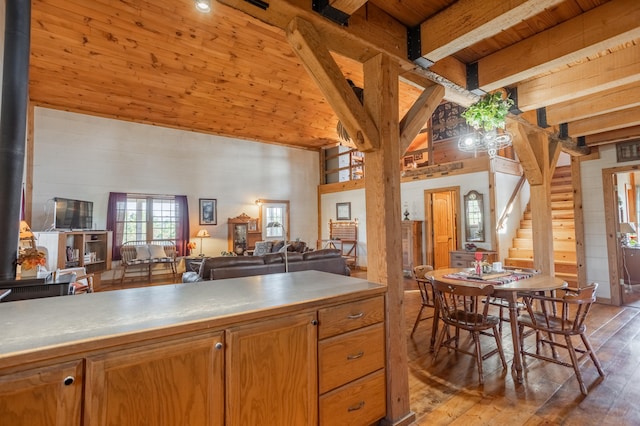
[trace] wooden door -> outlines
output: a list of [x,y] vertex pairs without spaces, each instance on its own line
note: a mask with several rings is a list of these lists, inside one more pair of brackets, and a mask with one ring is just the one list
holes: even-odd
[[427,228],[428,226],[427,251],[429,255],[427,263],[431,260],[434,269],[440,269],[449,267],[450,251],[456,250],[458,237],[458,227],[457,222],[459,205],[458,201],[459,188],[445,188],[431,191],[425,191],[425,210],[427,213]]
[[260,425],[317,425],[318,418],[317,353],[317,330],[315,313],[305,313],[256,323],[255,325],[234,327],[228,330],[229,347],[227,352],[226,379],[226,425],[231,426]]
[[118,350],[87,358],[87,369],[85,407],[85,426],[127,426],[132,425],[179,426],[222,426],[224,422],[224,367],[223,334],[219,333],[178,339],[125,350]]
[[0,374],[0,424],[15,426],[80,426],[80,421],[83,381],[82,361],[78,360],[46,367],[23,371],[10,374]]

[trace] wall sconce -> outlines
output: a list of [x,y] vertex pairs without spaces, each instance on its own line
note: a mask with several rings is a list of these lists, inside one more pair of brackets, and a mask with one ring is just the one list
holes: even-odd
[[211,8],[211,4],[210,0],[195,0],[195,6],[198,11],[203,12],[210,12]]
[[200,238],[201,244],[201,248],[199,256],[204,257],[203,248],[203,238],[208,238],[211,236],[210,235],[206,229],[200,229],[196,235],[197,238]]
[[261,205],[262,207],[263,201],[262,199],[261,199],[256,199],[255,202],[256,205],[260,207]]

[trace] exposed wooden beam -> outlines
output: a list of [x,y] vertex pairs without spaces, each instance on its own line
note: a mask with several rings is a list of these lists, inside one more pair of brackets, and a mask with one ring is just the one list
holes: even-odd
[[[527,135],[531,149],[535,156],[542,178],[541,182],[533,184],[530,181],[530,206],[532,214],[533,246],[533,263],[535,268],[543,273],[554,275],[554,260],[553,233],[551,199],[551,178],[552,172],[551,161],[557,154],[550,153],[548,140],[545,134],[540,131]],[[557,144],[553,150],[558,149]]]
[[330,6],[343,12],[348,15],[352,15],[361,7],[368,1],[366,0],[330,0],[329,3]]
[[421,24],[421,55],[432,62],[436,62],[459,51],[479,41],[493,36],[502,31],[563,1],[564,0],[515,0],[511,1],[497,0],[471,0],[455,3]]
[[478,61],[478,74],[479,86],[486,91],[492,91],[555,69],[568,63],[575,62],[597,54],[613,46],[624,44],[640,37],[640,3],[636,0],[613,0],[574,18],[483,58]]
[[588,135],[584,138],[587,146],[595,146],[613,142],[627,141],[633,139],[640,138],[640,126],[633,126],[624,129],[620,129],[612,131],[604,132],[592,135]]
[[586,61],[579,64],[551,74],[535,78],[518,85],[518,107],[523,111],[527,111],[608,90],[627,84],[640,81],[640,43],[602,56],[590,61]]
[[401,156],[405,153],[411,143],[428,121],[435,110],[443,98],[445,91],[444,87],[439,85],[435,85],[425,89],[400,122],[400,139],[399,143]]
[[348,27],[341,26],[325,18],[312,10],[312,1],[300,0],[284,0],[270,1],[268,9],[264,10],[249,3],[244,0],[215,0],[233,8],[239,10],[264,22],[284,30],[293,19],[299,17],[313,24],[324,37],[328,50],[353,59],[363,63],[382,51],[401,62],[405,69],[410,69],[414,65],[408,60],[407,47],[407,36],[406,27],[391,18],[384,12],[373,5],[369,4],[366,11],[360,10],[351,16]]
[[617,87],[610,90],[552,105],[546,107],[546,111],[547,123],[554,125],[565,123],[582,119],[596,115],[603,114],[637,106],[640,106],[640,83],[635,82],[630,84]]
[[[324,40],[312,24],[300,18],[294,18],[287,29],[287,38],[293,50],[301,60],[303,64],[320,89],[353,140],[358,150],[365,152],[377,149],[380,144],[378,130],[344,77],[340,69],[325,46]],[[365,91],[365,98],[369,92]]]
[[614,112],[604,115],[595,116],[590,118],[576,121],[569,123],[569,135],[572,137],[584,136],[634,126],[640,125],[640,106],[636,107]]
[[541,185],[543,182],[543,177],[540,165],[536,156],[529,142],[529,135],[524,125],[515,121],[507,121],[507,130],[513,134],[513,146],[523,168],[524,174],[530,185]]

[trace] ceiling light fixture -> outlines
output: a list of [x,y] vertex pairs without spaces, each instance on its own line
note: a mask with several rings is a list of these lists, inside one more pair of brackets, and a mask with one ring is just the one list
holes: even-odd
[[512,141],[512,135],[505,130],[505,120],[514,101],[507,96],[504,100],[501,92],[496,92],[492,94],[488,94],[465,110],[461,115],[466,121],[469,126],[473,127],[473,132],[462,136],[458,141],[458,149],[464,152],[488,152],[490,158],[494,158],[499,150],[511,145]]
[[195,5],[197,10],[201,12],[210,12],[211,8],[211,1],[209,0],[195,0]]

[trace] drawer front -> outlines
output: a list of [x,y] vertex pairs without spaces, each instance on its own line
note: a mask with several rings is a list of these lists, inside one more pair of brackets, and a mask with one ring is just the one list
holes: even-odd
[[319,339],[325,338],[384,321],[384,296],[379,296],[372,298],[318,310],[319,325],[318,334]]
[[385,361],[384,323],[379,323],[374,325],[327,339],[320,341],[318,358],[319,366],[319,386],[320,394],[329,391],[384,367]]
[[348,426],[370,425],[385,417],[386,413],[386,384],[384,369],[375,372],[361,379],[339,388],[320,397],[319,404],[320,419],[319,424],[323,426],[343,425]]
[[469,263],[468,261],[460,260],[451,260],[450,264],[450,268],[465,268],[469,267]]

